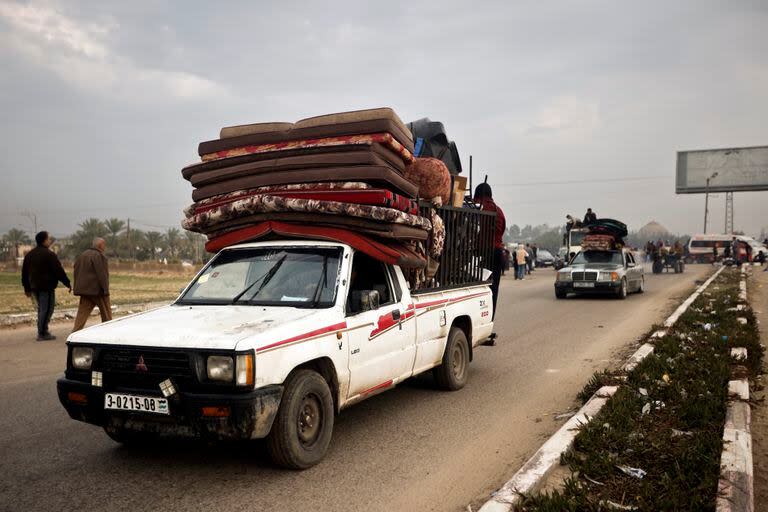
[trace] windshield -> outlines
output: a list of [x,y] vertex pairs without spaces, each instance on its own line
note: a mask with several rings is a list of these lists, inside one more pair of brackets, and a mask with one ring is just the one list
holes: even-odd
[[270,306],[315,307],[322,308],[330,307],[335,303],[341,248],[327,248],[265,247],[226,250],[219,254],[193,283],[176,304],[236,304]]
[[623,263],[622,253],[618,251],[588,251],[584,252],[579,252],[575,257],[571,263],[575,265],[592,263],[605,264],[615,264],[622,265]]
[[582,242],[584,237],[587,233],[585,232],[581,232],[573,230],[570,233],[570,241],[569,245],[572,246],[580,246]]
[[551,259],[553,258],[552,254],[548,251],[547,250],[539,249],[538,252],[538,257],[541,258],[547,259]]

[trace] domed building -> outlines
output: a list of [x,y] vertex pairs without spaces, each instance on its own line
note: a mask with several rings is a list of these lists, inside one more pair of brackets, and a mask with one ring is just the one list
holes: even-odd
[[656,221],[652,220],[641,228],[639,230],[637,234],[640,239],[645,240],[650,240],[655,241],[659,239],[668,239],[670,236],[670,232],[662,225]]

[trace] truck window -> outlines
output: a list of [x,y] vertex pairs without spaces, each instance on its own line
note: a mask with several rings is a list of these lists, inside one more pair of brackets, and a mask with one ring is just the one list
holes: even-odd
[[352,314],[357,313],[351,300],[352,292],[357,291],[374,290],[379,292],[379,304],[384,305],[392,303],[392,295],[385,265],[361,252],[357,252],[354,256],[352,267],[350,283],[347,301],[347,311]]
[[219,254],[193,282],[177,304],[215,305],[228,304],[274,306],[313,307],[328,308],[335,303],[341,248],[258,247],[227,250]]

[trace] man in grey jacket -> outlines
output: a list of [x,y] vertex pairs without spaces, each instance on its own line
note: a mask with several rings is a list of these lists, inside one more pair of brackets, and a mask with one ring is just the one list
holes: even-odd
[[109,291],[109,278],[108,261],[104,254],[106,246],[105,240],[101,238],[95,238],[91,247],[82,253],[75,262],[74,271],[74,294],[80,296],[80,300],[73,330],[73,333],[83,328],[94,307],[98,307],[102,321],[107,321],[112,319]]

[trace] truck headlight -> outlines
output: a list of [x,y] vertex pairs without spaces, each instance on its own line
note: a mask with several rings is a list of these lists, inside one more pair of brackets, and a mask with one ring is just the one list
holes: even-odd
[[241,354],[236,356],[236,385],[243,386],[253,386],[254,382],[254,358],[253,354]]
[[91,369],[93,358],[93,348],[89,347],[72,347],[71,360],[73,368],[81,370],[87,370]]
[[570,272],[558,272],[557,277],[557,281],[572,281],[572,277]]
[[234,377],[234,361],[232,357],[228,356],[223,356],[213,355],[207,357],[207,375],[209,380],[229,382],[232,382]]

